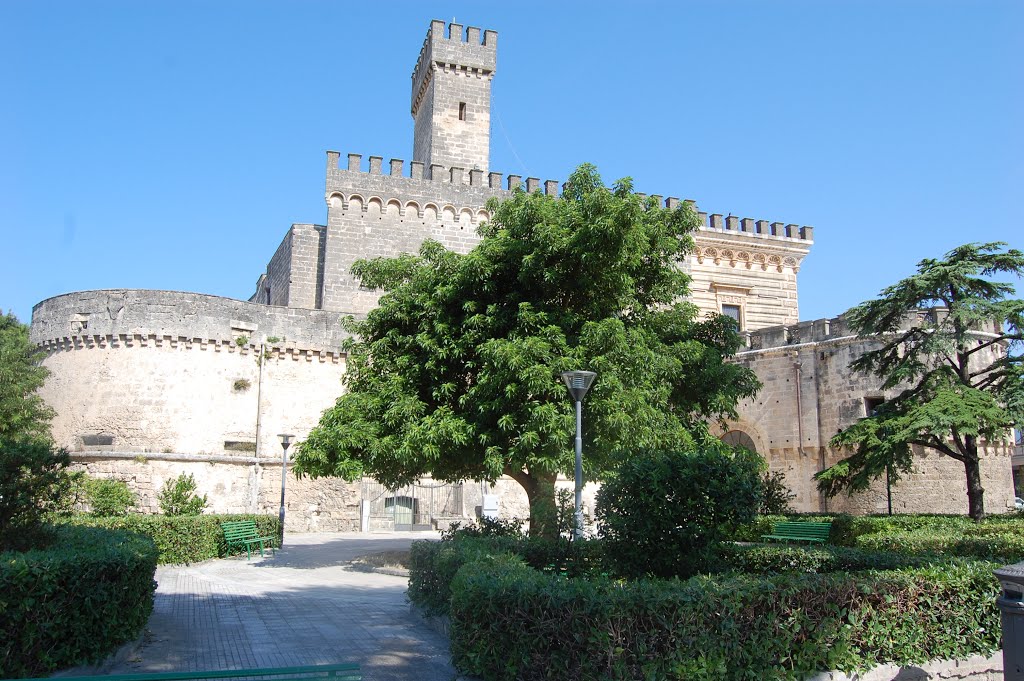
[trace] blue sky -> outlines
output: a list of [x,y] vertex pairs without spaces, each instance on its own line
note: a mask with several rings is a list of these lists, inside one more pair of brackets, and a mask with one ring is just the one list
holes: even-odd
[[696,199],[702,210],[814,226],[816,243],[799,274],[802,319],[836,315],[912,271],[916,262],[968,241],[1002,240],[1024,248],[1021,203],[1024,190],[1024,64],[1018,46],[1024,30],[1024,2],[844,2],[840,1],[567,3],[403,2],[61,2],[0,0],[0,308],[28,321],[35,302],[67,291],[118,287],[187,290],[245,299],[292,222],[323,222],[325,150],[411,159],[410,74],[432,17],[499,31],[498,69],[493,85],[492,170],[562,180],[582,161],[596,164],[607,182],[631,175],[638,191]]

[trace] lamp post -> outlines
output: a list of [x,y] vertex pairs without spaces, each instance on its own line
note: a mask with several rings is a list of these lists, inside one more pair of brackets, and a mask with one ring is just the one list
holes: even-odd
[[576,413],[575,460],[575,496],[574,515],[575,521],[574,536],[578,539],[582,537],[583,520],[582,513],[582,401],[596,377],[597,373],[589,371],[565,371],[561,375],[575,403]]
[[284,528],[285,520],[285,493],[286,475],[287,455],[288,449],[292,442],[294,435],[290,434],[279,434],[283,450],[282,459],[281,491],[280,506],[279,511],[280,539],[279,544],[283,547]]

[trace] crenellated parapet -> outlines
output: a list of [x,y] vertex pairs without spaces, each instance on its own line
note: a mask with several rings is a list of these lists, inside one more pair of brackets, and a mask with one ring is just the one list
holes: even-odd
[[452,23],[447,25],[443,20],[433,20],[422,47],[412,74],[412,115],[416,115],[430,82],[434,69],[439,68],[457,72],[464,76],[476,78],[492,78],[496,67],[497,45],[497,31],[468,27],[464,30],[462,24]]

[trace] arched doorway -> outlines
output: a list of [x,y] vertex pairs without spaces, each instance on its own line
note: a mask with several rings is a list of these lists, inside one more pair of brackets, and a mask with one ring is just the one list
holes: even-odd
[[757,448],[754,441],[749,434],[741,430],[730,430],[720,437],[721,440],[725,443],[732,446],[737,446],[745,448],[753,452],[757,453]]

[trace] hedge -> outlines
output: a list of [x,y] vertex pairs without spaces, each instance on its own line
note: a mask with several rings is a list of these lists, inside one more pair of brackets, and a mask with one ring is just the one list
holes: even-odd
[[946,561],[941,557],[930,559],[921,556],[905,555],[890,551],[873,551],[855,548],[827,546],[797,546],[788,544],[748,545],[724,544],[715,549],[719,568],[718,572],[735,572],[753,574],[765,574],[795,572],[811,573],[856,572],[871,570],[895,570],[910,567],[919,567],[935,562]]
[[227,521],[254,520],[260,535],[274,537],[276,547],[276,539],[279,535],[279,521],[278,516],[242,514],[175,516],[131,514],[126,516],[105,517],[76,516],[66,521],[73,525],[125,530],[145,535],[151,538],[157,546],[160,564],[188,564],[221,557],[228,555],[220,523]]
[[796,514],[784,516],[762,516],[734,532],[729,539],[744,542],[761,542],[763,534],[769,534],[773,523],[786,520],[829,521],[833,523],[829,540],[832,545],[855,547],[871,550],[897,551],[905,554],[934,553],[983,559],[1018,560],[1024,556],[1024,514],[990,515],[979,523],[960,515],[916,514],[886,516],[860,516],[817,514]]
[[149,538],[127,532],[98,528],[63,525],[54,528],[50,548],[0,553],[0,677],[41,676],[60,668],[82,663],[98,662],[118,646],[138,636],[151,614],[156,583],[153,579],[157,563],[157,549]]
[[937,658],[963,658],[976,654],[989,655],[998,648],[1000,632],[993,564],[960,562],[901,571],[708,578],[621,583],[604,579],[568,580],[546,575],[525,565],[519,557],[503,554],[464,563],[453,580],[450,612],[453,661],[462,672],[490,679],[801,679],[816,672],[833,669],[852,671],[883,663],[914,664]]
[[503,537],[463,537],[457,539],[438,542],[432,541],[417,541],[412,543],[410,551],[410,572],[408,594],[409,600],[430,614],[447,614],[451,597],[451,584],[458,570],[465,564],[493,554],[506,553],[519,556],[524,563],[542,572],[563,577],[599,576],[602,572],[601,543],[595,540],[573,541]]

